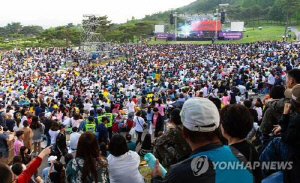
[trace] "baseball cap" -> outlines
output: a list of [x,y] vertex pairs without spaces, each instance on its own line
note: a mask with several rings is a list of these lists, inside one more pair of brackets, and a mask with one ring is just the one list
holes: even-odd
[[300,84],[295,85],[292,89],[287,89],[285,92],[285,96],[286,98],[290,98],[296,102],[296,103],[300,103]]
[[52,112],[49,112],[45,114],[45,117],[48,118],[50,117],[51,113]]
[[197,97],[195,97],[187,100],[184,104],[180,113],[181,118],[183,125],[184,126],[188,129],[192,131],[205,132],[211,132],[218,128],[220,123],[220,118],[218,110],[214,103],[209,100],[209,99]]
[[48,158],[48,162],[51,162],[57,159],[57,156],[51,156]]

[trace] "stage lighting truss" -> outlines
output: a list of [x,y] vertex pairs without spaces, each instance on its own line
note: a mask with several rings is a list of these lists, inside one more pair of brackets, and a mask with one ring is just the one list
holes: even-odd
[[100,30],[99,27],[101,24],[101,20],[99,20],[100,15],[94,14],[84,14],[83,17],[82,25],[83,31],[81,38],[81,44],[84,51],[89,52],[107,52],[110,46],[110,42],[109,44],[104,37],[101,32],[101,28]]

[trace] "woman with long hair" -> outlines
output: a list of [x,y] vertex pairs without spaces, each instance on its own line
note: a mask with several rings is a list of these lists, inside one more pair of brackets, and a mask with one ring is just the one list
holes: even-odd
[[34,135],[33,135],[32,139],[34,147],[34,152],[37,153],[41,152],[41,147],[42,135],[44,131],[45,127],[41,122],[40,124],[38,117],[36,116],[35,115],[32,119],[32,121],[30,127],[32,130]]
[[148,153],[152,153],[153,151],[153,145],[151,140],[151,136],[150,134],[146,134],[142,143],[141,149],[139,150],[138,154],[143,157],[144,155]]
[[76,154],[75,159],[71,160],[67,165],[66,170],[67,182],[77,183],[79,182],[88,183],[97,182],[95,183],[104,182],[108,182],[107,159],[103,156],[100,155],[99,150],[98,142],[95,134],[91,132],[84,132],[80,137],[78,142]]
[[22,161],[23,164],[26,165],[31,161],[31,158],[29,154],[28,153],[28,148],[27,150],[26,146],[22,146],[20,149],[20,154]]
[[53,122],[49,131],[49,133],[48,131],[51,141],[51,145],[54,145],[56,142],[56,138],[60,131],[59,130],[59,126],[57,122]]

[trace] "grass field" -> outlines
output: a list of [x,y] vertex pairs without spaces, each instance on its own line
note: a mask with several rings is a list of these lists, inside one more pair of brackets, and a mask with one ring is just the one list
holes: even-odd
[[[276,40],[281,40],[285,30],[285,26],[266,26],[262,27],[262,30],[258,30],[258,28],[252,29],[254,28],[249,28],[245,29],[247,30],[244,34],[242,39],[240,40],[229,40],[225,41],[225,40],[216,41],[216,43],[234,43],[232,44],[241,43],[246,43],[259,41]],[[189,44],[209,44],[212,42],[210,41],[170,41],[166,42],[165,40],[158,40],[156,41],[152,40],[154,41],[149,41],[148,44],[167,44],[165,43],[172,44],[182,44],[180,43]],[[291,32],[293,39],[294,37],[295,33]]]

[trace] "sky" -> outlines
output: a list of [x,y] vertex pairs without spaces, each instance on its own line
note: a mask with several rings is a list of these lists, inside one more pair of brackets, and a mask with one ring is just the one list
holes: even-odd
[[196,0],[79,0],[81,1],[75,0],[1,0],[0,19],[0,26],[4,26],[8,23],[15,22],[20,22],[24,25],[39,25],[48,28],[53,26],[64,25],[68,23],[76,24],[81,23],[83,14],[90,14],[107,15],[109,19],[114,23],[124,23],[133,16],[137,19],[143,18],[144,16],[159,12],[176,8],[183,6],[195,1]]

